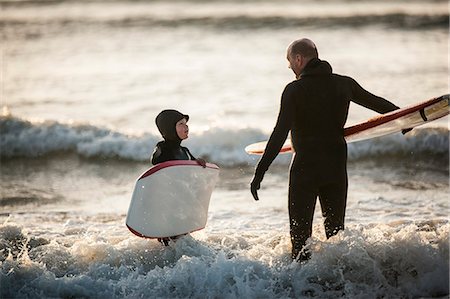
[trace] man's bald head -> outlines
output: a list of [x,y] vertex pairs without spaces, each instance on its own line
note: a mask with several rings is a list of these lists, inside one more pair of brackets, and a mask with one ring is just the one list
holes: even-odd
[[290,56],[300,55],[309,60],[314,58],[318,58],[318,52],[315,44],[310,39],[304,38],[302,39],[296,40],[292,42],[289,46],[287,52],[289,57]]

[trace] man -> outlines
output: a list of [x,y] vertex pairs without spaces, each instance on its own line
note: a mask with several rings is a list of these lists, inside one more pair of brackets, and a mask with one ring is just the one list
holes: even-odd
[[251,191],[255,200],[259,200],[257,191],[265,173],[279,152],[290,130],[294,153],[290,169],[289,184],[289,204],[290,230],[292,246],[292,258],[300,261],[307,260],[310,254],[304,247],[307,239],[311,236],[314,210],[318,195],[321,206],[327,239],[344,229],[344,220],[348,185],[346,164],[347,160],[347,146],[344,137],[344,127],[347,118],[350,101],[381,113],[386,113],[399,108],[393,104],[364,90],[353,78],[334,74],[329,63],[318,58],[318,52],[314,43],[308,39],[300,39],[291,43],[287,50],[287,58],[290,67],[296,76],[296,80],[288,84],[283,91],[278,118],[263,155],[258,164],[251,185]]

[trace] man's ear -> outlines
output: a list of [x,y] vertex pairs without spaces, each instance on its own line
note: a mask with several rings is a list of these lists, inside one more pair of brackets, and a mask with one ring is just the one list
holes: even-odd
[[299,65],[302,65],[304,59],[303,58],[300,54],[296,54],[296,59]]

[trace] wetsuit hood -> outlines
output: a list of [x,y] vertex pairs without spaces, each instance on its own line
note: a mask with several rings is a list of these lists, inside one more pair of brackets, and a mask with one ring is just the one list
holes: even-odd
[[190,116],[183,114],[176,110],[168,109],[163,111],[159,113],[155,120],[157,126],[163,138],[167,141],[173,141],[181,143],[181,139],[178,136],[176,129],[176,123],[184,118],[188,121]]
[[330,64],[326,61],[321,60],[317,58],[313,58],[308,62],[303,71],[301,74],[300,78],[308,76],[317,75],[327,75],[332,73],[332,68]]

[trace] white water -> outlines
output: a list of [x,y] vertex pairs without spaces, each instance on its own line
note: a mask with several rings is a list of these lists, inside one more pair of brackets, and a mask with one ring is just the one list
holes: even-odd
[[[268,221],[252,219],[258,223],[240,223],[241,234],[229,233],[221,226],[217,227],[220,222],[213,213],[210,227],[203,231],[183,238],[167,249],[156,242],[128,236],[121,228],[121,222],[112,215],[98,215],[94,216],[61,214],[45,215],[31,215],[32,220],[44,222],[47,232],[42,234],[44,227],[40,224],[25,228],[12,224],[3,225],[0,232],[4,244],[17,246],[2,263],[2,286],[8,285],[8,289],[2,289],[3,297],[50,297],[141,298],[184,298],[188,297],[201,298],[229,297],[236,298],[287,298],[309,297],[332,298],[341,297],[352,298],[401,297],[442,296],[448,292],[448,236],[449,224],[444,222],[392,223],[373,225],[351,225],[332,240],[327,241],[315,234],[309,244],[314,253],[312,259],[306,264],[291,263],[289,253],[290,246],[284,221]],[[16,215],[14,221],[23,222],[25,215]],[[262,226],[263,221],[267,231],[263,233],[255,227]],[[41,231],[39,238],[33,237],[37,230]],[[22,244],[30,249],[23,249]]]

